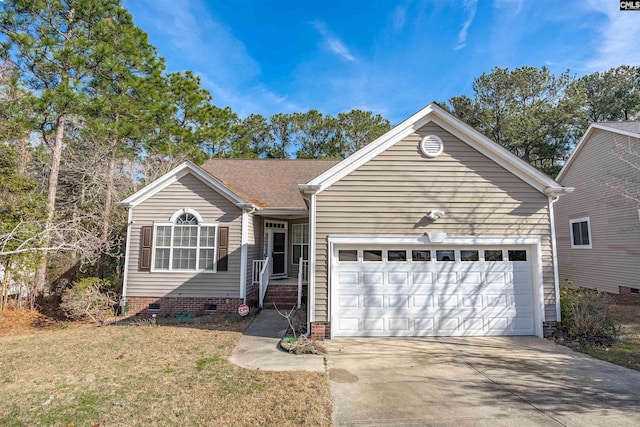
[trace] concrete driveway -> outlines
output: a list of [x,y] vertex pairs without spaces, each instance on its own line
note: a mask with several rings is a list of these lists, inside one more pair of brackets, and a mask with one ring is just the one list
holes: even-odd
[[334,418],[338,426],[422,425],[473,426],[615,426],[640,426],[640,372],[635,371],[597,360],[535,337],[493,338],[341,338],[328,341],[328,364],[334,401]]

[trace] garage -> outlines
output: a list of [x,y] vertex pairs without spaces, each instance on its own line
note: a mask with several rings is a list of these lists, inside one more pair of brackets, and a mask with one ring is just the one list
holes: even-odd
[[525,245],[500,246],[410,245],[342,245],[332,245],[331,270],[331,319],[333,336],[474,336],[497,335],[536,335],[535,293],[534,282],[535,246]]

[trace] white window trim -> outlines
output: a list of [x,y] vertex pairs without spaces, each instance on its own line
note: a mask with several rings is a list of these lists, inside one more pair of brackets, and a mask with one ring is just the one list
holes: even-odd
[[[301,246],[301,252],[300,252],[303,257],[304,253],[304,246],[307,246],[308,250],[307,251],[307,257],[306,261],[310,260],[309,259],[309,223],[300,223],[298,224],[291,224],[292,229],[291,238],[291,247],[292,265],[299,265],[299,259],[293,259],[294,250],[294,246],[298,245]],[[298,226],[303,228],[301,234],[303,243],[297,243],[293,240],[296,235],[293,228]],[[304,243],[304,228],[305,224],[307,227],[307,243]]]
[[[584,217],[582,218],[570,219],[570,225],[569,229],[570,233],[570,243],[572,249],[592,249],[593,237],[590,224],[590,217]],[[585,221],[587,224],[587,228],[589,241],[588,245],[574,245],[573,223],[580,223]]]
[[[219,223],[205,223],[201,221],[201,216],[194,210],[186,208],[176,211],[171,218],[171,222],[154,222],[153,227],[151,270],[152,273],[166,273],[211,274],[217,272],[217,261],[218,243]],[[189,213],[195,216],[198,220],[198,224],[191,227],[198,227],[197,238],[198,245],[196,251],[196,266],[200,265],[199,264],[200,248],[199,244],[200,240],[200,231],[201,227],[212,227],[215,229],[214,238],[213,270],[199,269],[197,268],[192,270],[188,269],[172,269],[173,253],[173,240],[175,223],[176,219],[184,213]],[[163,226],[167,226],[171,227],[171,234],[170,238],[172,243],[169,254],[169,269],[158,269],[155,267],[156,249],[156,244],[157,228]]]

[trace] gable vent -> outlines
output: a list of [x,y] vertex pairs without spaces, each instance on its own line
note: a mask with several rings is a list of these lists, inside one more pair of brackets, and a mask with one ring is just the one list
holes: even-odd
[[438,136],[434,135],[427,135],[420,140],[419,148],[422,153],[427,157],[434,158],[441,154],[443,150],[443,141]]

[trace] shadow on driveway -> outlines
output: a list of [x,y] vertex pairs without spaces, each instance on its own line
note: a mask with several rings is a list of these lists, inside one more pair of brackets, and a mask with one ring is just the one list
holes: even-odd
[[640,425],[640,372],[601,361],[535,337],[492,337],[488,338],[372,338],[334,339],[328,343],[331,385],[335,403],[334,417],[337,425],[574,425],[578,426],[611,425]]

